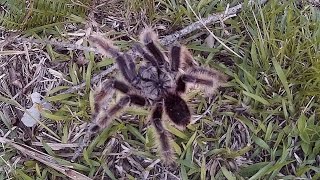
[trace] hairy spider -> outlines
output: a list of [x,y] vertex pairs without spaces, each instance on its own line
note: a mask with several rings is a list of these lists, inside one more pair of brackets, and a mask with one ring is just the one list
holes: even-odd
[[[179,127],[185,127],[190,123],[191,117],[191,113],[186,101],[180,96],[187,91],[187,84],[197,84],[207,89],[214,90],[222,83],[226,81],[226,76],[215,70],[201,67],[196,64],[190,52],[184,46],[176,45],[172,46],[169,54],[169,58],[162,52],[157,44],[157,35],[152,29],[145,29],[140,36],[140,40],[143,45],[136,43],[133,48],[145,59],[144,64],[137,68],[131,56],[125,53],[120,52],[115,46],[113,46],[111,41],[98,36],[92,36],[90,40],[103,54],[110,56],[115,59],[120,71],[127,82],[114,79],[109,80],[103,83],[101,88],[94,94],[94,111],[92,116],[93,124],[89,129],[91,134],[107,127],[115,114],[130,104],[141,106],[152,106],[152,112],[150,116],[150,120],[154,127],[158,136],[163,159],[169,164],[175,158],[170,145],[170,137],[162,122],[163,113],[166,113],[170,120]],[[104,107],[108,96],[113,88],[125,94],[114,106],[106,110]]]

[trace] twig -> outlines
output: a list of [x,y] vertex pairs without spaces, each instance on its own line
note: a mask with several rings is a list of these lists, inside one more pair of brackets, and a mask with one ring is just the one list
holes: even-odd
[[92,180],[92,179],[74,170],[69,167],[63,165],[58,162],[54,157],[37,150],[26,145],[22,144],[21,145],[11,140],[1,137],[0,138],[0,143],[10,144],[8,145],[10,145],[24,154],[52,168],[68,177],[68,178],[78,180]]
[[[199,21],[205,28],[215,40],[216,40],[221,44],[228,50],[240,58],[243,58],[239,55],[226,45],[217,37],[213,34],[202,20],[195,12],[192,8],[188,1],[189,0],[185,0],[188,6]],[[230,15],[226,18],[232,17],[235,15]],[[228,12],[228,6],[226,12],[225,14],[229,13]],[[222,17],[218,18],[220,19],[224,18]]]
[[227,16],[231,16],[236,14],[241,9],[242,5],[243,4],[240,4],[228,9],[230,10],[226,11],[228,12],[218,13],[214,14],[208,17],[195,22],[179,31],[176,32],[170,35],[166,36],[160,40],[160,43],[165,46],[171,44],[182,37],[194,31],[203,27],[203,25],[207,25],[218,21],[224,17]]
[[[40,39],[33,39],[22,37],[20,37],[15,39],[12,41],[21,42],[25,42],[41,44],[48,44],[60,47],[62,47],[73,50],[81,50],[87,52],[94,52],[95,54],[99,54],[98,50],[94,48],[90,47],[86,47],[81,45],[73,44],[68,43],[63,41],[59,41],[43,39],[39,40]],[[7,42],[6,43],[7,45]]]

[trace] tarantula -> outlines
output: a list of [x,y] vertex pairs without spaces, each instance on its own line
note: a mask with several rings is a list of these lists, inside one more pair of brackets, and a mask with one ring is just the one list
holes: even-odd
[[[125,53],[120,52],[115,46],[113,46],[111,41],[98,36],[92,36],[90,40],[99,50],[103,54],[110,56],[115,59],[119,69],[126,82],[114,79],[109,80],[103,83],[101,88],[94,94],[94,111],[92,116],[93,124],[89,129],[91,134],[107,127],[112,120],[113,116],[122,109],[130,104],[141,106],[151,106],[152,108],[150,119],[157,133],[163,157],[166,162],[172,162],[174,156],[170,144],[170,137],[162,122],[163,113],[166,113],[170,120],[179,127],[185,127],[190,123],[191,117],[191,113],[186,101],[180,96],[187,91],[187,84],[197,84],[209,89],[213,90],[226,81],[226,76],[215,70],[203,68],[197,65],[189,51],[183,46],[177,45],[173,45],[169,54],[169,58],[160,50],[160,46],[157,43],[157,35],[152,29],[145,29],[140,36],[140,40],[143,45],[136,43],[133,48],[137,52],[145,59],[144,64],[137,68],[132,57]],[[118,90],[125,95],[113,106],[106,110],[104,106],[112,89]]]

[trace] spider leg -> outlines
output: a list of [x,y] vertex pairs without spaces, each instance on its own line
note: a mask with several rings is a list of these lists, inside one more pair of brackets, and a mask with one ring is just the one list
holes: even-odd
[[208,69],[198,66],[194,66],[189,68],[189,73],[196,75],[198,75],[206,78],[215,79],[215,81],[224,82],[226,82],[228,79],[228,77],[220,72],[216,71],[218,70],[212,69]]
[[102,98],[103,93],[99,93],[99,95],[94,97],[96,101],[96,97],[98,97],[101,99],[95,103],[94,112],[92,115],[93,123],[89,124],[88,129],[82,140],[71,161],[74,162],[76,158],[80,155],[84,148],[88,146],[91,138],[93,134],[97,132],[101,129],[106,128],[109,124],[112,116],[113,116],[118,112],[124,107],[129,104],[130,100],[130,97],[126,96],[121,98],[117,104],[110,108],[107,112],[107,113],[104,112],[104,108],[102,107],[102,103],[101,101],[105,98]]
[[99,111],[98,112],[94,112],[92,116],[93,121],[90,125],[87,132],[84,137],[73,157],[72,160],[73,161],[78,157],[84,148],[88,145],[93,134],[107,127],[111,122],[113,116],[115,115],[125,107],[129,105],[130,102],[134,104],[142,106],[146,104],[146,99],[138,95],[132,94],[130,94],[123,97],[113,106],[105,112],[104,113],[104,108],[101,107],[101,104],[98,105],[100,109],[96,108],[94,109]]
[[165,59],[165,55],[164,55],[156,44],[155,42],[158,41],[157,35],[152,29],[148,28],[146,28],[141,34],[140,39],[141,41],[154,57],[158,62],[159,65],[163,65],[164,64],[166,60]]
[[210,80],[211,79],[198,78],[197,76],[193,75],[182,74],[177,80],[176,92],[181,93],[185,92],[186,90],[186,83],[201,84],[201,85],[210,86],[208,87],[213,86],[214,81]]
[[107,40],[106,41],[103,37],[97,36],[91,36],[90,39],[102,54],[107,55],[109,55],[115,59],[120,70],[125,79],[130,83],[134,83],[133,82],[137,76],[137,74],[135,70],[135,65],[131,56],[125,53],[121,53],[118,49],[113,46],[111,41]]
[[104,112],[102,107],[100,106],[98,107],[102,109],[100,109],[94,108],[100,112],[94,112],[93,116],[92,114],[93,122],[94,123],[91,123],[83,139],[71,160],[73,162],[74,162],[76,158],[80,155],[84,148],[88,146],[91,138],[93,134],[94,134],[100,130],[107,127],[110,123],[112,121],[110,121],[113,116],[122,109],[129,104],[130,100],[130,98],[129,96],[125,96],[120,99],[117,104],[116,104],[107,111],[107,113]]
[[[130,92],[130,87],[124,83],[117,80],[113,79],[107,81],[102,84],[101,88],[94,96],[94,107],[92,117],[93,122],[88,128],[88,130],[78,148],[73,156],[71,161],[74,162],[76,158],[80,155],[83,149],[89,144],[91,136],[95,133],[102,129],[107,127],[110,124],[112,117],[120,111],[130,103],[141,106],[147,105],[147,100],[143,97],[139,95]],[[112,88],[118,90],[126,95],[119,100],[115,105],[110,108],[105,113],[105,103],[108,101],[112,94],[111,92]]]
[[153,110],[151,117],[152,124],[153,124],[158,135],[159,142],[160,144],[162,157],[168,165],[169,164],[173,162],[174,157],[170,144],[170,137],[167,131],[164,127],[162,121],[163,107],[162,103],[157,103],[155,108]]
[[112,80],[108,80],[101,85],[99,89],[94,95],[94,106],[92,118],[94,119],[96,117],[97,113],[101,111],[103,109],[103,105],[108,102],[112,95],[111,90],[115,89],[120,91],[121,92],[126,94],[127,93],[130,91],[130,87],[123,82],[119,81],[115,79],[110,79]]
[[146,99],[139,95],[133,94],[127,94],[127,95],[123,97],[113,106],[105,112],[103,108],[101,108],[101,105],[99,105],[101,109],[96,109],[94,110],[99,110],[98,112],[94,112],[93,116],[93,124],[89,127],[88,131],[87,136],[84,137],[85,142],[89,141],[90,138],[92,134],[97,132],[102,129],[106,128],[111,122],[112,118],[113,117],[120,111],[131,103],[136,105],[143,106],[147,103]]
[[227,77],[221,73],[213,69],[208,69],[201,67],[199,67],[186,47],[176,45],[171,48],[170,56],[171,54],[171,70],[174,72],[178,72],[178,69],[181,68],[185,71],[185,73],[178,77],[177,81],[176,82],[177,86],[176,87],[176,92],[181,93],[185,92],[186,90],[186,83],[190,83],[197,84],[207,87],[211,87],[206,89],[207,92],[210,88],[210,91],[213,91],[223,83],[227,81]]
[[[100,111],[96,117],[96,118],[92,120],[99,126],[99,129],[102,129],[107,127],[110,122],[111,118],[118,112],[128,105],[130,102],[130,96],[124,96],[113,106],[106,112]],[[95,132],[94,130],[93,132]]]
[[94,98],[95,100],[95,108],[98,108],[93,111],[99,111],[101,104],[102,102],[103,104],[104,98],[109,92],[111,88],[118,90],[123,93],[130,97],[130,102],[136,105],[142,106],[146,105],[147,101],[145,98],[132,92],[131,89],[132,88],[125,83],[115,79],[111,79],[113,80],[109,80],[103,83],[101,90],[96,93]]
[[187,49],[186,47],[177,45],[173,45],[170,52],[171,60],[171,69],[172,71],[177,72],[179,68],[185,69],[184,70],[188,68],[193,67],[197,64],[196,63],[193,58],[191,54]]
[[171,70],[175,72],[177,72],[180,65],[181,59],[181,54],[180,56],[181,48],[180,46],[173,46],[171,49],[170,56],[171,54]]
[[100,86],[99,85],[99,89],[94,95],[94,104],[92,118],[93,120],[97,116],[98,112],[102,110],[103,108],[104,103],[106,103],[110,100],[112,95],[113,95],[112,91],[114,88],[114,80],[109,80],[105,82]]
[[[115,79],[114,79],[104,82],[101,89],[101,90],[96,93],[95,92],[94,99],[95,103],[94,106],[93,121],[100,126],[100,129],[105,128],[108,124],[109,119],[113,116],[119,111],[130,103],[137,105],[142,106],[146,105],[147,101],[144,97],[141,96],[131,92],[131,90],[129,86],[122,82]],[[119,100],[117,104],[116,104],[112,107],[106,112],[104,110],[104,106],[103,108],[105,98],[110,90],[110,88],[114,88],[114,89],[118,90],[126,95]]]
[[134,76],[135,78],[137,75],[136,68],[134,60],[133,61],[132,56],[128,55],[130,54],[124,53],[125,56],[128,63],[128,65],[127,63],[128,68]]
[[183,128],[187,126],[190,122],[191,118],[191,113],[185,100],[182,99],[178,94],[174,93],[167,93],[164,99],[164,104],[165,110],[167,114],[171,120],[173,122],[178,126]]
[[177,70],[178,72],[178,68],[181,68],[187,71],[187,73],[200,76],[200,74],[203,78],[207,78],[210,79],[214,78],[224,83],[227,79],[227,77],[221,73],[213,69],[208,69],[198,66],[196,62],[194,60],[191,54],[187,49],[186,47],[176,45],[171,48],[170,56],[171,54],[171,70],[176,72]]
[[159,66],[157,60],[154,58],[156,57],[154,57],[147,52],[142,47],[140,44],[136,43],[137,44],[134,44],[133,48],[146,60],[152,64],[153,66],[157,67]]

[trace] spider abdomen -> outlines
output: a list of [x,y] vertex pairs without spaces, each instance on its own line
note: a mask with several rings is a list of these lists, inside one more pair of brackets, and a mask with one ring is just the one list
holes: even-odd
[[191,114],[186,102],[182,99],[179,95],[171,93],[168,93],[164,99],[164,105],[166,112],[169,117],[176,125],[184,127],[190,123],[191,115]]

